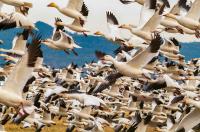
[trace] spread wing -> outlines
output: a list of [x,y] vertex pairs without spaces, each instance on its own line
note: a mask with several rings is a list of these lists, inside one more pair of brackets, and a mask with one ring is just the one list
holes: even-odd
[[158,51],[160,48],[161,44],[163,44],[163,39],[158,35],[156,35],[155,39],[152,40],[148,48],[147,48],[143,51],[137,55],[131,60],[128,62],[126,63],[129,65],[135,68],[142,68],[150,62],[154,57],[158,55]]
[[69,0],[67,7],[67,8],[74,9],[78,11],[82,11],[81,10],[83,4],[83,0]]
[[22,96],[22,91],[26,83],[30,77],[34,69],[35,63],[37,61],[37,57],[40,56],[41,56],[42,52],[40,49],[40,37],[38,36],[34,38],[31,45],[30,44],[26,53],[22,58],[16,65],[15,68],[10,75],[5,83],[5,86],[4,84],[3,89],[7,90],[14,93]]
[[200,0],[195,0],[195,1],[192,5],[186,16],[187,17],[191,18],[195,20],[199,21],[200,15],[200,7],[199,9],[200,5]]

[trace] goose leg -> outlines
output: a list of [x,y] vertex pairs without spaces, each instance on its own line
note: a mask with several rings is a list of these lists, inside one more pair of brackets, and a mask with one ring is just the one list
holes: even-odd
[[78,54],[73,48],[72,51],[77,57],[78,55]]
[[88,36],[84,31],[83,34],[85,37],[89,37]]
[[64,50],[65,53],[69,55],[70,53],[66,50]]
[[200,38],[200,33],[198,29],[197,30],[196,28],[195,33],[196,38]]
[[184,34],[183,28],[182,30],[181,28],[177,26],[175,27],[180,34]]

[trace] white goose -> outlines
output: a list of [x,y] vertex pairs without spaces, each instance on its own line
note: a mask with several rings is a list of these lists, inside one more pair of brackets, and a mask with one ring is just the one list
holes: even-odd
[[67,49],[72,50],[75,55],[79,55],[74,51],[74,48],[81,48],[81,47],[77,45],[74,41],[72,37],[60,30],[59,29],[59,33],[57,33],[61,35],[60,36],[56,38],[53,35],[53,39],[48,39],[43,41],[43,45],[44,44],[53,49],[58,50],[64,50],[68,55],[69,53],[67,51]]
[[37,29],[32,21],[30,21],[30,19],[24,15],[20,13],[16,12],[11,14],[10,13],[9,18],[4,18],[0,23],[0,30],[4,30],[14,28],[18,27],[17,28],[21,27],[19,28],[30,29],[34,29],[38,30]]
[[104,55],[106,54],[98,51],[96,52],[96,56],[100,59],[104,61],[109,61],[113,63],[114,65],[114,66],[118,72],[114,74],[112,74],[105,78],[106,82],[103,82],[100,86],[95,89],[95,92],[104,90],[106,88],[112,84],[114,84],[118,78],[123,77],[121,76],[136,77],[141,77],[145,74],[143,70],[142,70],[144,66],[146,66],[154,57],[158,55],[158,51],[160,47],[163,42],[163,40],[158,34],[157,36],[156,34],[155,39],[152,40],[148,48],[145,49],[145,50],[138,54],[129,61],[127,62],[120,62],[116,61],[113,57],[109,55]]
[[11,106],[17,108],[21,108],[21,111],[20,111],[22,115],[32,113],[32,112],[34,108],[31,102],[27,100],[25,100],[22,96],[22,91],[27,81],[30,77],[32,72],[33,72],[35,64],[36,59],[37,61],[37,56],[39,56],[42,52],[40,49],[40,42],[39,38],[34,38],[31,45],[29,47],[27,52],[17,64],[15,67],[16,68],[12,71],[4,85],[1,89],[0,94],[0,102],[8,106]]
[[127,29],[133,34],[137,36],[142,38],[147,41],[151,41],[152,39],[152,32],[155,32],[156,28],[158,27],[160,23],[162,18],[162,14],[164,10],[165,5],[162,5],[162,7],[160,7],[160,9],[155,12],[155,13],[149,20],[142,28],[133,28],[128,24],[124,24],[118,27],[120,28]]
[[17,7],[22,7],[20,6],[28,7],[29,7],[29,8],[33,6],[32,3],[23,1],[24,0],[0,0],[0,2],[4,2],[3,3]]
[[[87,29],[83,27],[85,23],[84,21],[80,21],[79,19],[75,19],[72,24],[67,24],[63,23],[61,19],[57,18],[57,22],[55,24],[57,25],[64,26],[70,29],[71,30],[76,31],[74,32],[83,33],[86,37],[87,35],[86,33],[90,31],[88,30]],[[84,2],[82,6],[81,12],[83,16],[87,17],[89,12],[87,7]]]
[[72,18],[77,19],[81,21],[86,21],[86,19],[80,12],[83,4],[83,0],[69,0],[69,1],[66,7],[62,8],[60,7],[55,3],[53,3],[53,2],[48,5],[48,7],[53,7],[57,9],[58,11],[64,15],[65,15]]
[[15,37],[12,44],[12,49],[8,50],[0,48],[0,51],[3,52],[9,53],[11,54],[15,54],[21,56],[25,54],[26,46],[27,41],[29,36],[30,30],[28,30],[24,29],[24,31]]
[[94,35],[102,36],[102,37],[106,38],[106,39],[111,41],[115,43],[119,43],[122,44],[120,43],[127,45],[125,40],[120,37],[120,32],[118,27],[119,25],[119,23],[115,15],[111,12],[106,12],[107,20],[107,24],[109,33],[107,34],[105,34],[99,31],[95,32]]
[[199,37],[200,23],[199,24],[200,14],[200,10],[199,5],[200,7],[200,2],[199,0],[195,0],[195,1],[192,5],[190,9],[186,15],[184,16],[179,16],[169,13],[164,15],[166,16],[176,20],[179,24],[183,26],[192,30],[195,30],[197,35],[195,36]]

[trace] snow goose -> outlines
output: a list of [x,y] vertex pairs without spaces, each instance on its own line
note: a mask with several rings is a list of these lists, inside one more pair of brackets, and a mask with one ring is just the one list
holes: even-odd
[[120,28],[127,29],[133,34],[141,38],[142,38],[147,41],[151,41],[152,39],[152,32],[155,32],[156,29],[159,25],[161,21],[163,12],[164,12],[165,5],[162,5],[159,10],[158,9],[145,25],[141,28],[140,27],[138,28],[133,28],[128,24],[124,24],[118,27]]
[[32,3],[23,1],[24,0],[0,0],[0,2],[4,2],[2,3],[6,4],[17,7],[21,7],[22,6],[31,8],[33,6]]
[[[12,71],[4,85],[1,89],[0,94],[0,102],[8,106],[11,106],[17,108],[21,108],[20,112],[22,112],[22,115],[30,114],[33,110],[34,108],[31,102],[24,99],[23,100],[22,94],[22,90],[26,82],[29,78],[30,77],[35,65],[35,60],[36,62],[37,58],[42,52],[40,49],[40,39],[39,37],[35,37],[32,42],[32,43],[29,47],[27,52],[17,64],[15,67],[16,68]],[[17,121],[19,118],[16,119],[16,120]]]
[[83,5],[83,0],[69,0],[69,1],[66,7],[62,8],[60,7],[55,3],[51,3],[48,5],[46,6],[51,7],[52,7],[56,8],[59,12],[67,16],[81,21],[81,23],[84,21],[86,21],[86,18],[80,13],[82,12],[80,12]]
[[199,33],[200,25],[199,21],[200,17],[199,12],[200,12],[199,5],[200,7],[200,2],[199,0],[195,0],[187,14],[184,16],[178,16],[170,13],[163,15],[169,17],[176,20],[179,24],[183,26],[192,30],[195,30],[196,32],[196,36],[199,37],[200,37]]
[[[144,5],[145,4],[145,0],[120,0],[121,3],[126,4],[134,3],[135,2],[141,5]],[[170,5],[168,1],[169,0],[149,0],[150,2],[148,3],[155,3],[157,2],[160,3],[158,2],[163,3],[168,7],[170,7]]]
[[98,51],[97,50],[96,55],[97,57],[102,60],[111,61],[118,72],[111,74],[105,78],[106,82],[104,82],[98,87],[94,90],[94,93],[99,92],[103,90],[109,86],[115,83],[117,79],[123,76],[134,77],[140,77],[144,75],[145,74],[142,69],[145,66],[156,56],[158,55],[158,51],[160,47],[163,43],[163,39],[157,34],[153,40],[151,42],[148,48],[145,49],[145,50],[138,54],[129,61],[127,62],[120,62],[116,61],[113,57],[109,55],[104,55],[106,54]]
[[10,14],[9,18],[4,18],[0,23],[0,30],[5,30],[13,28],[18,27],[26,29],[37,29],[34,24],[35,23],[31,22],[31,20],[22,14],[17,12],[13,12],[15,13]]
[[63,97],[69,99],[76,99],[80,102],[85,106],[99,106],[101,105],[106,106],[105,102],[101,99],[92,95],[82,94],[59,94]]
[[42,43],[53,49],[58,50],[62,50],[66,52],[68,54],[70,53],[66,50],[69,49],[76,55],[78,55],[74,49],[75,48],[81,48],[81,47],[77,45],[74,41],[72,37],[60,30],[59,29],[60,37],[58,35],[58,38],[53,37],[53,39],[47,39],[41,42],[44,42]]
[[118,27],[119,23],[115,15],[111,12],[106,12],[107,20],[107,24],[109,32],[109,34],[105,34],[99,31],[95,32],[94,35],[102,36],[102,37],[106,38],[106,39],[111,41],[115,43],[123,44],[127,45],[126,42],[126,40],[122,39],[120,36],[119,28]]
[[194,127],[198,124],[200,123],[199,115],[200,111],[199,108],[194,108],[193,111],[192,109],[190,113],[189,113],[180,121],[175,129],[175,131],[180,131],[180,130],[184,131],[188,131]]
[[12,49],[10,50],[8,50],[0,48],[1,53],[2,52],[5,52],[11,54],[11,55],[14,54],[21,56],[25,54],[27,39],[28,41],[29,33],[32,31],[30,30],[24,29],[22,33],[18,34],[14,39],[12,45]]
[[[83,27],[85,23],[83,20],[83,22],[78,19],[75,19],[72,24],[67,24],[63,23],[61,19],[60,19],[61,20],[57,22],[54,24],[64,26],[68,28],[73,31],[80,33],[82,33],[86,36],[88,35],[86,33],[90,31],[88,30]],[[89,12],[87,6],[86,7],[85,3],[83,3],[81,12],[83,16],[87,17]],[[56,18],[58,19],[60,18]]]

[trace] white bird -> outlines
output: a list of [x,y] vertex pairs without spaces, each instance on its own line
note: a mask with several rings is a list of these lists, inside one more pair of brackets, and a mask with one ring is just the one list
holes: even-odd
[[22,6],[31,8],[33,6],[32,3],[21,0],[0,0],[0,2],[4,2],[3,3],[17,7],[21,7]]
[[[66,52],[68,55],[67,49],[72,50],[75,55],[79,55],[74,51],[74,48],[81,48],[81,47],[77,45],[74,41],[72,37],[60,30],[59,29],[59,33],[58,32],[54,34],[53,39],[47,39],[43,41],[43,45],[44,44],[53,49],[58,50],[62,50]],[[60,34],[60,36],[58,35],[56,38],[55,35],[59,34]]]
[[29,114],[33,111],[34,108],[31,102],[24,99],[22,95],[23,89],[27,81],[30,77],[32,72],[33,72],[35,64],[36,59],[37,61],[37,56],[38,56],[43,53],[42,52],[40,49],[40,39],[37,37],[35,37],[32,42],[32,43],[29,47],[27,53],[26,53],[15,67],[9,76],[3,87],[1,88],[0,95],[0,102],[8,106],[11,106],[17,108],[21,108],[22,116],[24,112],[22,111],[24,111]]
[[4,30],[14,28],[18,27],[17,28],[21,27],[19,28],[30,29],[38,29],[35,26],[35,25],[29,18],[22,14],[17,12],[15,12],[11,14],[10,13],[9,18],[4,18],[0,23],[0,30]]
[[83,3],[83,0],[69,0],[69,1],[66,7],[62,8],[57,5],[57,4],[53,2],[48,5],[48,7],[53,7],[57,9],[58,11],[64,15],[65,15],[72,18],[77,19],[81,21],[86,21],[86,18],[82,15],[80,11],[81,11]]

